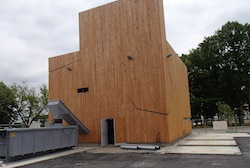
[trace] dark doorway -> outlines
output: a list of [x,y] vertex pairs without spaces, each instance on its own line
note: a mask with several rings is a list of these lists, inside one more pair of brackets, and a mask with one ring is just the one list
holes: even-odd
[[105,146],[109,144],[115,144],[115,120],[113,119],[101,119],[101,146]]
[[106,122],[107,120],[108,132],[108,144],[114,144],[114,123],[113,119],[107,119]]

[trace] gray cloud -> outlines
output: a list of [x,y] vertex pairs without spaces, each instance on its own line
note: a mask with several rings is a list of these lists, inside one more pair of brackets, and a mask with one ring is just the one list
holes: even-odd
[[[93,0],[89,1],[77,0],[8,0],[0,2],[0,80],[7,84],[14,82],[18,83],[24,80],[28,80],[32,86],[37,88],[43,83],[47,84],[48,80],[48,58],[54,56],[71,52],[78,51],[79,47],[78,13],[85,10],[111,2],[116,0]],[[165,19],[167,39],[171,44],[178,54],[188,53],[189,50],[196,47],[203,39],[206,36],[212,35],[215,31],[228,21],[238,21],[242,23],[250,22],[250,7],[248,0],[237,0],[239,1],[225,0],[164,0],[165,10]]]
[[54,56],[79,50],[79,46],[78,13],[85,10],[110,2],[105,0],[100,1],[94,0],[95,1],[67,0],[42,0],[10,0],[6,1],[0,1],[1,10],[0,11],[0,59],[0,80],[8,84],[15,82],[19,83],[24,80],[28,80],[32,86],[37,88],[44,83],[48,83],[48,58]]
[[165,1],[165,12],[167,35],[168,41],[170,42],[178,54],[188,53],[190,49],[198,47],[198,43],[202,42],[205,36],[210,36],[218,29],[228,21],[238,21],[242,23],[250,22],[250,6],[248,0],[241,0],[237,1],[227,0],[190,0],[186,1],[182,0],[173,0],[167,1]]

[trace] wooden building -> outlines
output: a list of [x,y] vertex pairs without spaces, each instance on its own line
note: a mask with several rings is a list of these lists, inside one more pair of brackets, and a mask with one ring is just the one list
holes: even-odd
[[101,144],[126,142],[129,143],[138,143],[171,142],[190,133],[192,129],[190,121],[183,119],[191,116],[187,71],[187,68],[166,40],[164,23],[163,0],[119,0],[112,3],[79,13],[80,51],[50,58],[49,61],[49,100],[59,99],[63,101],[75,114],[89,130],[89,134],[79,136],[79,141],[89,143],[103,143]]

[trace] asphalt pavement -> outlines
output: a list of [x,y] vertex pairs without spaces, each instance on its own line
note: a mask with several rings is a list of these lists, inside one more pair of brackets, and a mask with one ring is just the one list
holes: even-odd
[[[250,168],[250,137],[236,137],[235,140],[242,154],[243,155],[227,155],[219,154],[221,155],[214,154],[210,155],[198,154],[185,154],[167,153],[163,153],[155,151],[147,150],[142,151],[138,150],[124,150],[117,147],[103,147],[105,148],[95,147],[89,148],[85,147],[81,148],[84,150],[78,150],[75,154],[74,152],[64,155],[57,157],[52,157],[45,160],[41,160],[36,163],[27,163],[26,166],[21,166],[24,168],[67,168],[71,167],[82,168],[114,168],[141,167],[145,168],[149,167],[158,168],[168,167],[175,168],[209,168],[213,167],[218,168],[233,168],[237,167],[244,168]],[[204,136],[204,134],[214,133],[219,134],[227,133],[227,131],[218,132],[210,128],[203,129],[194,129],[192,134],[200,134]],[[250,133],[250,127],[238,127],[236,132]],[[12,167],[7,162],[7,166]],[[32,157],[31,160],[35,160]]]
[[241,156],[229,155],[207,155],[173,154],[145,153],[129,153],[111,154],[97,153],[99,154],[89,153],[79,153],[63,157],[34,164],[25,166],[22,168],[85,168],[136,168],[140,167],[144,168],[148,167],[157,168],[167,168],[165,167],[174,168],[212,168],[210,167],[219,168],[233,168],[237,167],[244,168],[250,168],[250,154],[244,154]]

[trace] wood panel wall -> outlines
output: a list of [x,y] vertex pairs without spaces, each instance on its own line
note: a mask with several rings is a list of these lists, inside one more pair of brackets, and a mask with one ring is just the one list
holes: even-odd
[[[83,12],[79,14],[80,44],[80,51],[49,59],[49,89],[50,99],[61,99],[77,116],[86,125],[91,132],[87,135],[80,136],[80,142],[85,142],[100,143],[101,139],[101,132],[100,119],[115,119],[116,142],[168,142],[180,137],[191,130],[183,120],[183,116],[190,116],[190,110],[189,103],[186,67],[177,56],[167,59],[166,54],[174,52],[166,41],[165,36],[163,5],[162,0],[120,0],[115,2]],[[82,88],[87,86],[90,92],[84,93],[77,93],[77,88]],[[128,59],[129,55],[133,59]]]
[[181,137],[185,136],[192,131],[192,126],[191,121],[186,119],[191,117],[191,113],[189,91],[187,69],[183,62],[175,52],[168,42],[166,42],[166,58],[164,62],[165,64],[165,78],[166,98],[167,110],[169,113],[167,122],[168,126],[169,142],[173,141]]

